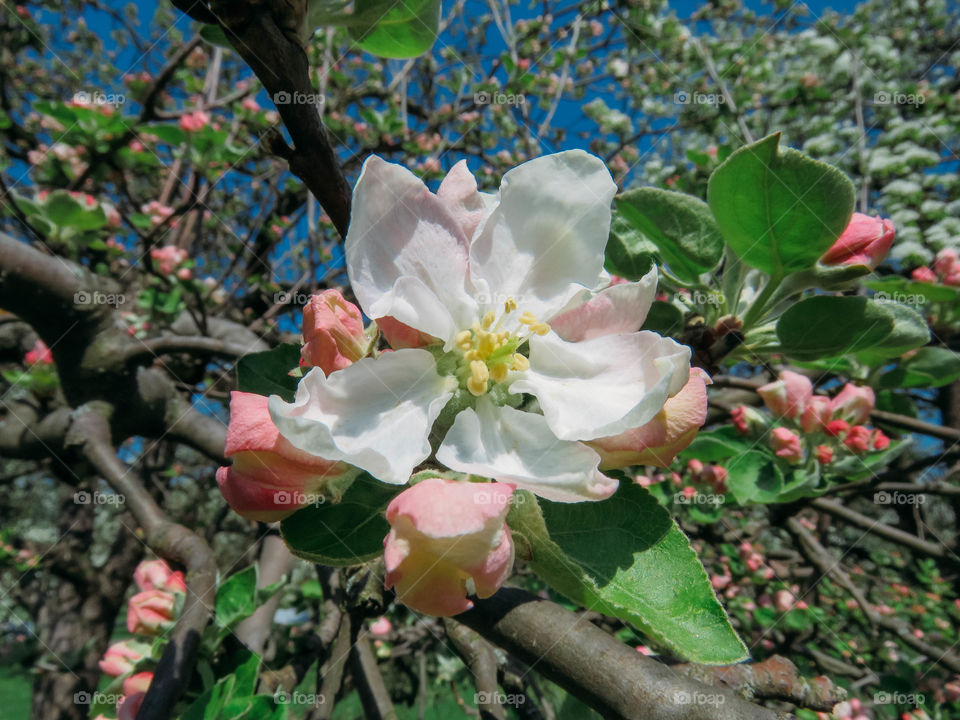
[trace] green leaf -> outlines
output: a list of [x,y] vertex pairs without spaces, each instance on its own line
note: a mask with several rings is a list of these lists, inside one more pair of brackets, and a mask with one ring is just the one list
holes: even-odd
[[861,297],[819,295],[807,298],[789,308],[779,319],[776,329],[783,351],[789,355],[801,360],[815,360],[852,353],[880,344],[892,332],[894,325],[894,314],[885,306]]
[[390,528],[382,512],[402,487],[380,482],[367,473],[358,477],[344,494],[339,503],[326,503],[303,508],[282,521],[281,530],[284,540],[294,554],[307,560],[333,566],[342,566],[358,564],[379,556],[383,551],[383,540]]
[[884,299],[895,302],[915,305],[930,302],[952,302],[960,298],[960,288],[936,284],[919,282],[898,276],[889,276],[881,278],[864,281],[865,286],[876,291]]
[[728,474],[726,483],[729,490],[739,504],[744,505],[751,503],[768,503],[775,502],[783,489],[783,476],[773,455],[760,450],[751,450],[734,457],[724,464]]
[[899,366],[881,376],[878,383],[881,388],[928,388],[945,386],[960,378],[960,355],[945,348],[935,347],[924,347],[917,350],[914,354],[900,362]]
[[722,258],[723,239],[707,204],[695,197],[681,193],[654,188],[640,188],[620,194],[615,200],[616,205],[626,220],[645,237],[655,244],[661,258],[678,279],[696,284],[700,275],[715,268]]
[[792,149],[779,150],[779,132],[737,151],[712,173],[708,186],[708,203],[726,241],[744,262],[774,276],[781,276],[813,267],[817,260],[836,240],[847,226],[854,208],[855,190],[851,182],[840,170],[816,161]]
[[360,48],[375,55],[387,58],[409,58],[421,55],[432,47],[437,38],[441,13],[441,0],[356,0],[355,5],[356,22],[351,24],[350,33]]
[[216,593],[215,606],[217,624],[222,629],[233,627],[237,623],[253,614],[257,607],[256,600],[257,568],[255,564],[230,576],[221,584]]
[[288,403],[293,401],[299,379],[290,375],[290,371],[299,367],[300,347],[293,344],[282,344],[268,351],[249,354],[241,357],[237,364],[238,390],[266,396],[277,394]]
[[69,228],[81,232],[101,229],[106,223],[106,216],[99,203],[90,208],[63,190],[53,191],[42,206],[46,218],[55,225],[64,228]]
[[880,343],[866,350],[857,353],[857,361],[869,365],[882,363],[886,359],[898,357],[910,350],[924,346],[930,341],[930,332],[926,321],[922,315],[907,306],[896,303],[884,303],[885,308],[890,311],[894,319],[894,327],[890,334]]
[[630,281],[638,281],[654,267],[657,247],[630,224],[618,210],[614,209],[612,216],[610,233],[605,250],[605,267],[607,271]]
[[732,627],[689,541],[648,490],[625,482],[612,498],[598,502],[568,504],[539,501],[531,494],[522,490],[507,519],[515,534],[518,552],[545,581],[572,600],[590,609],[623,619],[682,656],[697,662],[720,664],[735,663],[749,654]]
[[212,45],[232,50],[233,48],[223,28],[219,25],[210,24],[206,24],[200,27],[199,33],[203,40]]
[[665,336],[680,334],[684,327],[684,316],[680,309],[669,303],[661,301],[653,301],[642,326],[642,330],[649,330]]
[[714,430],[698,433],[692,443],[681,453],[681,457],[698,459],[705,463],[718,462],[747,451],[756,443],[742,435],[732,426],[726,426]]
[[155,136],[161,140],[171,145],[180,145],[185,141],[186,135],[184,131],[176,125],[168,124],[147,125],[147,132]]

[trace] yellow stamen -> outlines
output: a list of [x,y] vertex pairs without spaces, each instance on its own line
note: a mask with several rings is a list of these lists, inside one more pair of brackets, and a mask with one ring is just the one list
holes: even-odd
[[509,371],[508,365],[501,363],[494,366],[491,371],[491,377],[496,382],[502,382],[507,378]]
[[469,351],[472,347],[472,334],[468,329],[457,334],[455,338],[455,343],[458,348],[465,351]]
[[478,381],[487,381],[490,376],[488,366],[481,360],[475,360],[470,363],[470,366],[472,377]]
[[467,388],[472,395],[479,397],[486,393],[488,389],[488,385],[487,381],[478,382],[473,376],[467,380]]
[[519,322],[526,325],[532,325],[538,322],[538,321],[535,315],[529,312],[525,312],[520,315]]
[[486,331],[491,327],[496,317],[494,312],[492,310],[488,310],[484,315],[482,321],[482,326]]
[[526,357],[519,353],[513,355],[511,366],[513,370],[520,371],[525,371],[529,369],[530,365],[529,361]]
[[509,314],[510,313],[517,309],[517,303],[515,299],[509,296],[505,302],[505,313]]
[[530,330],[538,335],[545,335],[549,332],[551,328],[547,323],[538,322],[530,325]]

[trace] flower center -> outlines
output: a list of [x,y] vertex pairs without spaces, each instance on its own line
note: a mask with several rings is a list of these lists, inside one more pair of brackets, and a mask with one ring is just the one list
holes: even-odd
[[504,304],[504,310],[499,319],[493,310],[488,310],[480,321],[474,322],[471,329],[460,332],[455,339],[455,346],[462,354],[457,371],[457,376],[472,395],[479,397],[489,390],[491,382],[497,383],[506,380],[510,371],[526,371],[529,367],[529,360],[518,351],[528,340],[532,334],[545,335],[550,331],[550,326],[538,320],[532,313],[524,312],[517,319],[521,326],[520,332],[512,332],[500,329],[505,318],[517,310],[517,302],[509,297]]

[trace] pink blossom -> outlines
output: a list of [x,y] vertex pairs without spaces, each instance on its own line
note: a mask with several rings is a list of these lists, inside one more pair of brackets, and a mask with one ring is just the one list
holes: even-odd
[[24,357],[24,362],[29,365],[49,365],[53,363],[52,353],[47,346],[42,340],[37,339],[34,344],[31,350],[26,353]]
[[209,114],[203,111],[193,111],[195,112],[186,113],[181,116],[179,121],[179,125],[181,129],[187,132],[197,132],[207,126],[210,122],[210,118]]
[[370,633],[375,636],[380,637],[386,636],[392,631],[393,627],[391,622],[386,616],[382,616],[370,624]]
[[99,666],[102,672],[113,677],[119,677],[132,671],[136,663],[144,657],[144,653],[139,647],[137,642],[133,640],[125,640],[113,644],[108,648],[103,657],[99,662]]
[[150,251],[151,260],[156,264],[157,271],[164,275],[169,275],[174,273],[178,268],[188,257],[188,253],[186,250],[173,245],[169,245],[158,248],[155,248]]
[[258,103],[254,98],[250,97],[245,97],[241,102],[241,106],[248,111],[255,112],[260,110],[260,107]]
[[395,587],[398,598],[409,607],[424,613],[437,616],[452,616],[471,608],[473,604],[467,597],[469,579],[478,598],[490,597],[505,581],[513,568],[514,546],[505,519],[514,490],[514,485],[498,483],[475,483],[434,478],[413,485],[392,500],[385,513],[392,530],[385,540],[386,587]]
[[777,427],[772,430],[771,434],[770,443],[777,456],[782,458],[793,464],[800,463],[803,459],[803,451],[800,439],[795,433],[788,429],[783,427]]
[[270,417],[267,397],[249,393],[233,391],[230,402],[230,422],[227,430],[224,454],[234,459],[232,466],[218,468],[216,479],[221,492],[232,509],[247,519],[269,522],[280,520],[306,505],[325,500],[325,492],[353,472],[345,464],[326,460],[296,448],[280,434]]
[[888,448],[891,442],[890,438],[884,434],[882,430],[878,429],[874,429],[872,437],[872,443],[873,449],[879,451]]
[[134,571],[134,580],[141,591],[160,590],[177,593],[185,593],[187,588],[185,582],[183,573],[179,571],[174,571],[162,560],[156,559],[141,562]]
[[346,300],[339,289],[331,289],[312,296],[303,310],[303,335],[305,343],[301,351],[301,365],[308,367],[320,367],[326,375],[344,368],[368,354],[371,340],[365,335],[362,314],[357,306]]
[[932,269],[926,266],[922,266],[913,270],[910,277],[915,281],[925,283],[936,283],[938,280],[937,276]]
[[826,465],[833,461],[834,452],[832,448],[822,444],[817,446],[816,451],[816,455],[818,460],[821,465]]
[[156,635],[173,624],[176,600],[173,594],[159,590],[147,590],[134,595],[130,600],[128,605],[127,624],[128,631],[135,634]]
[[849,431],[843,443],[853,452],[859,454],[865,453],[870,449],[871,433],[869,429],[861,425],[855,425],[849,429]]
[[799,417],[813,394],[813,386],[809,379],[802,375],[791,371],[783,371],[780,375],[780,379],[759,388],[758,391],[767,406],[777,418],[784,418],[795,419]]
[[866,386],[857,386],[848,382],[841,391],[833,400],[832,404],[833,416],[838,419],[845,420],[852,424],[863,424],[868,420],[875,403],[875,394],[871,388]]
[[864,265],[873,269],[884,259],[892,246],[896,230],[892,222],[879,216],[874,218],[860,213],[854,213],[847,227],[834,244],[819,260],[823,265]]
[[809,399],[800,419],[800,423],[804,432],[810,433],[823,431],[832,418],[833,410],[833,402],[828,398],[824,396],[814,396]]

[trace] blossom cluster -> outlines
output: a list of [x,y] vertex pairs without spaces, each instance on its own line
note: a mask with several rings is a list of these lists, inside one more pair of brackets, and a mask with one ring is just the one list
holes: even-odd
[[960,261],[957,250],[950,248],[945,248],[937,253],[933,268],[925,265],[913,270],[911,276],[913,280],[925,283],[939,283],[960,288]]
[[[140,662],[150,656],[150,640],[173,626],[179,608],[186,593],[185,579],[182,572],[173,570],[163,561],[158,559],[141,562],[134,572],[134,581],[140,590],[128,601],[127,620],[127,629],[134,637],[111,644],[98,664],[103,673],[114,678],[122,678],[122,697],[117,706],[118,720],[135,720],[153,678],[153,673],[148,671],[134,672]],[[101,715],[94,720],[107,720],[105,716]]]
[[834,398],[814,394],[813,384],[806,376],[788,370],[782,372],[777,380],[759,388],[758,392],[773,416],[773,422],[755,409],[744,405],[738,406],[731,413],[734,425],[741,434],[749,436],[768,434],[769,445],[776,455],[791,464],[802,464],[811,450],[821,466],[828,466],[843,454],[861,456],[869,452],[884,450],[890,445],[890,438],[880,430],[866,425],[875,403],[875,394],[871,388],[847,383]]
[[505,174],[498,194],[481,193],[465,162],[455,165],[434,194],[409,170],[374,157],[367,160],[354,192],[352,216],[345,247],[347,268],[359,308],[334,289],[311,298],[304,311],[300,379],[293,403],[242,392],[233,393],[225,453],[234,463],[217,471],[218,484],[229,504],[248,519],[279,521],[322,495],[337,499],[361,471],[393,486],[407,484],[418,465],[431,458],[447,469],[400,492],[385,511],[392,530],[385,541],[386,582],[407,605],[434,615],[453,615],[472,606],[466,595],[490,596],[506,579],[513,564],[513,544],[505,519],[513,492],[524,489],[553,502],[606,500],[619,483],[605,471],[639,464],[667,466],[693,439],[706,416],[706,374],[690,367],[690,349],[654,332],[640,331],[658,286],[655,269],[637,282],[615,282],[602,268],[616,186],[601,160],[578,150],[534,159]]

